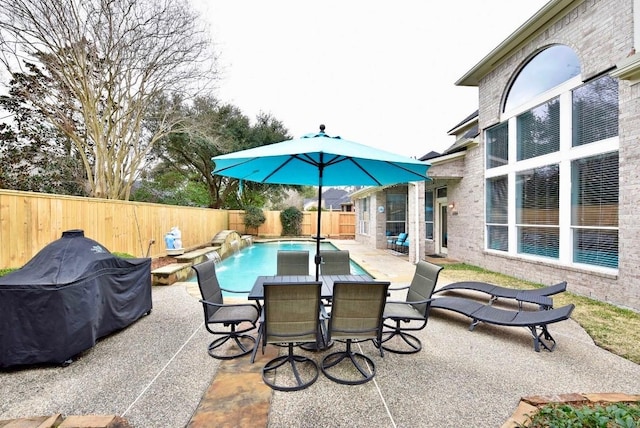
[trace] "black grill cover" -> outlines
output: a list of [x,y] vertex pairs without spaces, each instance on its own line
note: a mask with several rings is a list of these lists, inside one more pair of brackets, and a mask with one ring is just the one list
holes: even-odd
[[151,310],[152,306],[151,291],[150,258],[124,259],[113,255],[98,242],[84,237],[83,230],[71,230],[63,233],[61,238],[46,246],[20,269],[0,278],[0,368],[26,364],[47,363],[61,364],[83,351],[92,347],[98,339],[129,325]]

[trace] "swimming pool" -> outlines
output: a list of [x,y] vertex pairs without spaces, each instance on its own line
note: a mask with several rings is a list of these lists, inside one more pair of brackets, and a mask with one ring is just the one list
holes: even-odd
[[[315,274],[314,256],[316,251],[316,244],[311,242],[279,241],[268,243],[256,243],[250,246],[246,247],[221,261],[216,264],[216,271],[221,288],[233,290],[250,290],[258,276],[265,275],[276,275],[277,250],[308,250],[310,254],[310,262],[309,271],[311,275]],[[355,275],[368,274],[365,270],[351,260],[351,273]],[[333,250],[337,248],[330,243],[324,242],[320,246],[322,250]],[[235,293],[222,293],[225,297],[242,296]],[[191,281],[198,281],[194,277]]]

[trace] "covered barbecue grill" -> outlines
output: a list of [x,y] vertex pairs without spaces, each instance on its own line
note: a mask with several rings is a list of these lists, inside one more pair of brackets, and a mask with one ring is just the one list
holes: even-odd
[[43,363],[64,364],[78,354],[92,347],[98,339],[127,326],[152,310],[150,262],[150,258],[126,259],[115,256],[98,242],[84,237],[83,230],[64,231],[62,237],[46,246],[20,269],[0,278],[0,368],[18,365]]

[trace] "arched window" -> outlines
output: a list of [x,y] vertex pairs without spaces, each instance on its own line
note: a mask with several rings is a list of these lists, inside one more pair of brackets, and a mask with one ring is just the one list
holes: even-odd
[[543,93],[580,74],[580,65],[578,57],[570,47],[563,45],[554,45],[542,51],[533,57],[521,70],[518,74],[509,90],[504,107],[504,111],[508,111]]

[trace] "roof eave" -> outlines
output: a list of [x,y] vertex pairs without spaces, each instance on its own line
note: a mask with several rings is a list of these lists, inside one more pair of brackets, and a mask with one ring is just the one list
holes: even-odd
[[631,84],[635,84],[640,83],[640,54],[636,53],[633,53],[626,58],[618,62],[617,69],[611,72],[611,75],[620,79],[629,80]]
[[520,46],[552,22],[559,20],[564,15],[562,12],[573,4],[581,2],[578,0],[552,0],[545,5],[535,14],[519,27],[506,39],[495,48],[470,70],[454,83],[457,86],[478,86],[481,79],[500,64],[510,54]]
[[462,152],[457,152],[450,154],[444,155],[438,158],[433,159],[432,164],[432,166],[436,166],[450,162],[465,157],[467,152],[465,151],[460,151]]

